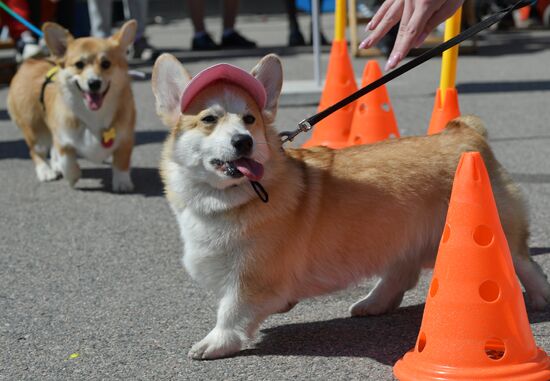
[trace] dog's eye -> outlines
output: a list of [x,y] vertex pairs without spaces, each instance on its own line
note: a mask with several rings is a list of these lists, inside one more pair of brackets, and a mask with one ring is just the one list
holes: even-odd
[[101,62],[101,68],[107,70],[105,69],[109,69],[111,66],[111,62],[107,60],[105,60]]
[[255,121],[256,120],[254,116],[250,114],[246,114],[248,115],[243,116],[243,120],[245,124],[253,124]]
[[84,61],[80,60],[81,61],[77,61],[74,65],[77,69],[82,70],[85,66],[85,65]]
[[217,117],[216,117],[213,115],[205,115],[201,120],[202,122],[210,124],[215,123],[217,121]]

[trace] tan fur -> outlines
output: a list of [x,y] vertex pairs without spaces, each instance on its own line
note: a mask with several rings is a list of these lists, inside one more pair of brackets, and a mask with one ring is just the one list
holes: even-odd
[[[24,62],[11,82],[8,95],[8,109],[13,121],[22,130],[32,158],[36,166],[43,164],[49,168],[47,157],[50,147],[54,146],[61,158],[71,157],[75,161],[76,155],[83,147],[68,144],[63,137],[73,134],[82,134],[87,128],[96,139],[101,139],[101,130],[113,127],[116,131],[116,144],[112,151],[114,169],[123,172],[129,171],[131,154],[134,140],[135,109],[125,52],[135,33],[136,24],[133,20],[126,23],[117,34],[108,39],[88,38],[73,39],[69,32],[55,23],[46,23],[43,28],[48,45],[53,55],[47,60],[28,60]],[[82,103],[78,94],[70,94],[68,89],[74,77],[89,72],[110,86],[106,91],[102,106],[99,110],[87,113],[84,118],[69,102]],[[54,81],[45,87],[43,106],[40,102],[40,94],[47,72],[56,65],[61,68]],[[63,174],[73,184],[78,180],[79,172],[78,165],[73,168],[76,172],[73,177]],[[107,107],[114,110],[111,117],[103,115]],[[81,70],[75,66],[78,61],[84,61],[85,67]],[[103,68],[101,63],[106,60],[110,62],[110,68]],[[102,157],[89,159],[101,161]],[[59,167],[56,172],[64,172]],[[53,180],[49,177],[40,180]]]
[[[369,276],[380,275],[381,280],[370,294],[351,307],[351,315],[358,316],[383,313],[398,307],[405,291],[416,285],[421,267],[433,266],[445,219],[455,171],[461,154],[468,151],[480,151],[488,170],[502,223],[518,273],[535,307],[542,308],[550,299],[550,286],[540,268],[530,259],[527,245],[528,217],[519,189],[495,158],[486,140],[486,130],[479,118],[468,116],[453,120],[442,133],[430,136],[404,138],[335,150],[321,147],[310,149],[280,149],[280,141],[270,121],[275,109],[266,111],[260,120],[270,148],[270,160],[264,164],[266,173],[261,182],[269,194],[269,201],[266,205],[253,195],[246,203],[224,211],[206,214],[188,208],[180,190],[186,187],[186,178],[177,178],[178,166],[174,160],[177,141],[184,128],[196,128],[196,116],[208,108],[208,100],[223,94],[225,85],[217,83],[215,91],[208,87],[192,104],[193,110],[173,121],[171,133],[164,146],[161,164],[161,172],[168,199],[180,223],[183,237],[193,238],[181,222],[194,217],[192,228],[201,223],[212,241],[204,246],[204,252],[191,252],[186,245],[184,257],[192,254],[194,262],[185,265],[198,281],[216,274],[212,266],[226,266],[228,280],[221,280],[223,287],[216,290],[221,296],[217,325],[211,333],[193,347],[189,356],[200,359],[226,356],[238,350],[241,342],[231,334],[245,326],[248,335],[252,334],[263,319],[270,314],[288,310],[299,300],[345,288]],[[231,296],[232,289],[231,274],[236,277],[236,297]],[[237,95],[251,103],[248,94],[236,91]],[[163,84],[154,82],[153,86],[158,93]],[[212,261],[217,251],[221,254],[218,260]],[[236,324],[236,316],[243,317]]]

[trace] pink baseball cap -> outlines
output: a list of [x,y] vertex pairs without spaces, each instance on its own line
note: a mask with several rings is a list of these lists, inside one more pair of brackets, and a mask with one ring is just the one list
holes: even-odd
[[184,112],[194,98],[198,93],[211,84],[217,81],[226,81],[240,87],[249,93],[256,102],[260,109],[264,109],[266,102],[266,92],[262,83],[253,76],[244,70],[230,64],[222,63],[210,67],[205,69],[192,78],[184,90],[181,97],[181,111]]

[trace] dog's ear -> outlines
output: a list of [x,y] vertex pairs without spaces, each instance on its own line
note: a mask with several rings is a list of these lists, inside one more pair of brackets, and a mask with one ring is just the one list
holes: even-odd
[[51,22],[46,22],[42,28],[44,35],[45,42],[53,56],[60,58],[64,56],[67,49],[68,44],[74,39],[70,32],[58,24]]
[[278,106],[278,102],[281,90],[283,78],[282,65],[278,56],[274,54],[270,54],[262,58],[258,64],[252,69],[251,74],[259,80],[263,85],[266,91],[267,97],[266,105],[264,111],[264,117],[266,117],[268,123],[273,123],[275,118]]
[[122,27],[112,36],[111,35],[110,39],[116,42],[124,51],[134,42],[136,34],[137,28],[137,21],[133,19],[124,23]]
[[152,78],[152,87],[156,102],[156,110],[158,115],[162,118],[164,123],[169,127],[173,127],[177,122],[181,113],[180,108],[181,95],[192,77],[189,74],[181,64],[174,56],[164,53],[156,61],[153,69]]

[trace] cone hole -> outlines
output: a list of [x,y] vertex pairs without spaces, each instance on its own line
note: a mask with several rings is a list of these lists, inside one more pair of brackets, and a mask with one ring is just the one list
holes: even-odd
[[441,243],[446,243],[448,240],[450,236],[450,226],[446,223],[444,227],[444,231],[443,231]]
[[479,290],[480,297],[485,301],[488,302],[493,302],[497,300],[500,294],[500,289],[499,285],[495,282],[491,280],[487,280],[480,285]]
[[361,142],[361,137],[357,136],[354,139],[354,144],[359,145],[363,142]]
[[390,139],[396,138],[396,135],[394,133],[390,133],[388,137]]
[[366,112],[367,106],[365,103],[360,103],[359,106],[359,112],[362,114]]
[[483,225],[480,225],[475,228],[473,235],[473,238],[475,242],[479,245],[483,247],[486,247],[491,245],[494,239],[494,235],[491,229],[487,226]]
[[437,294],[439,286],[439,283],[437,278],[433,278],[430,288],[429,293],[431,297],[435,297],[436,293]]
[[390,110],[391,109],[389,104],[387,103],[382,103],[381,105],[381,109],[386,112],[389,112]]
[[496,338],[491,339],[487,340],[484,346],[484,350],[487,357],[492,360],[500,360],[504,356],[506,352],[506,348],[504,343],[502,339]]
[[417,350],[420,354],[423,351],[426,345],[426,336],[424,332],[421,332],[418,338],[417,346]]

